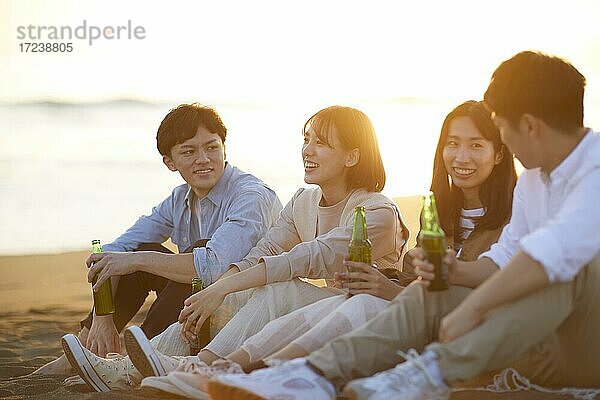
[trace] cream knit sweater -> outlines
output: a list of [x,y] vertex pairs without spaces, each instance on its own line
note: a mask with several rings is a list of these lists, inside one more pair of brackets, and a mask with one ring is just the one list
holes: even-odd
[[394,201],[380,193],[356,190],[351,193],[340,218],[339,226],[316,237],[318,206],[323,194],[319,188],[298,190],[282,211],[278,220],[243,260],[235,264],[242,271],[262,261],[266,263],[267,283],[283,282],[298,277],[317,279],[321,278],[330,279],[335,271],[342,271],[344,258],[347,254],[348,246],[352,231],[354,207],[361,205],[365,207],[368,234],[373,246],[373,259],[379,268],[391,267],[400,269],[399,263],[403,248],[408,238],[408,231],[401,218],[400,213]]

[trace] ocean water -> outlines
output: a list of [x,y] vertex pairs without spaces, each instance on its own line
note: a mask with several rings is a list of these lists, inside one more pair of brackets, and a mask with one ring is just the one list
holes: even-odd
[[[94,104],[43,103],[0,106],[0,255],[55,252],[89,248],[91,240],[98,238],[107,244],[134,222],[140,215],[148,213],[153,206],[169,195],[173,187],[184,182],[179,175],[170,171],[163,165],[155,144],[155,134],[160,122],[169,109],[177,104],[155,104],[126,101],[118,101]],[[306,119],[321,107],[255,106],[228,104],[214,104],[228,128],[226,151],[227,160],[244,170],[255,174],[271,186],[285,205],[298,187],[304,186],[302,161],[300,154],[302,142],[301,129]],[[384,193],[392,197],[412,195],[426,191],[429,185],[433,154],[442,120],[453,104],[405,99],[386,102],[366,102],[351,104],[367,113],[375,126],[388,178]]]

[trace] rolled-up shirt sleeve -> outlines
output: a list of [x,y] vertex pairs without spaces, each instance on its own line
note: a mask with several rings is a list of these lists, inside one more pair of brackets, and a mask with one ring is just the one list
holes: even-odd
[[212,283],[224,272],[228,269],[229,265],[244,258],[259,239],[264,236],[268,228],[272,223],[281,208],[281,204],[273,192],[265,188],[265,190],[251,189],[241,192],[229,206],[226,219],[215,231],[205,247],[200,247],[193,250],[195,270],[206,286]]
[[[267,283],[271,283],[290,280],[296,277],[305,277],[314,279],[325,278],[332,278],[334,272],[341,271],[343,258],[347,255],[349,242],[352,232],[353,218],[347,218],[342,225],[323,234],[310,241],[299,243],[287,252],[272,256],[264,256],[260,259],[266,263]],[[399,215],[396,207],[390,204],[366,207],[367,231],[373,245],[373,261],[394,252],[399,240],[404,241],[402,228],[398,226],[400,222]],[[402,249],[403,241],[398,248]],[[400,233],[400,238],[396,237]]]
[[550,282],[562,282],[569,281],[600,252],[600,236],[597,231],[600,224],[600,208],[592,203],[600,199],[600,168],[597,168],[585,176],[566,196],[559,211],[542,227],[524,236],[519,243],[520,249],[543,266]]
[[174,228],[173,222],[174,198],[173,192],[172,195],[153,208],[150,215],[141,216],[136,222],[113,242],[103,246],[103,251],[119,251],[123,252],[135,250],[141,243],[162,243],[171,236]]

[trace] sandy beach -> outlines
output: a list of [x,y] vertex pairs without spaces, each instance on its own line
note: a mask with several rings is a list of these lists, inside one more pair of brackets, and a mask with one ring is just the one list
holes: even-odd
[[[83,251],[62,254],[0,257],[0,341],[0,399],[85,399],[104,398],[108,399],[133,398],[162,399],[169,397],[150,390],[106,394],[92,393],[84,386],[65,387],[62,383],[64,376],[29,377],[25,376],[40,366],[62,354],[59,338],[66,333],[78,331],[80,320],[88,313],[91,300],[90,286],[86,283],[86,270],[84,262],[89,252]],[[134,318],[133,324],[140,323],[143,317],[143,313]]]
[[[157,399],[176,398],[146,389],[140,389],[130,392],[102,393],[91,393],[86,386],[65,387],[62,383],[64,376],[24,376],[61,354],[60,337],[66,333],[78,331],[78,323],[88,312],[91,301],[90,287],[86,280],[86,269],[84,263],[89,251],[59,254],[0,257],[0,399],[132,399],[136,398]],[[571,397],[527,392],[501,394],[467,391],[452,394],[452,399],[566,399]],[[410,248],[414,243],[418,215],[419,199],[415,196],[397,199],[404,217],[411,231]],[[143,313],[134,318],[133,324],[138,324],[143,317]]]

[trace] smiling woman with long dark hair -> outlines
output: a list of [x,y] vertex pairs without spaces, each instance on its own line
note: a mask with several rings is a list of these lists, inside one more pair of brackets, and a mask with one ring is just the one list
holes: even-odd
[[[469,236],[472,242],[481,232],[495,231],[504,226],[510,217],[514,187],[517,179],[512,155],[502,143],[499,132],[491,120],[490,113],[482,103],[470,100],[463,103],[451,111],[444,120],[435,154],[431,190],[435,194],[439,217],[443,229],[456,250],[460,250],[465,236],[465,227],[461,226],[461,217],[465,218],[465,210],[482,209],[486,211],[479,216],[470,218],[475,222],[473,231]],[[479,254],[486,249],[473,251]]]

